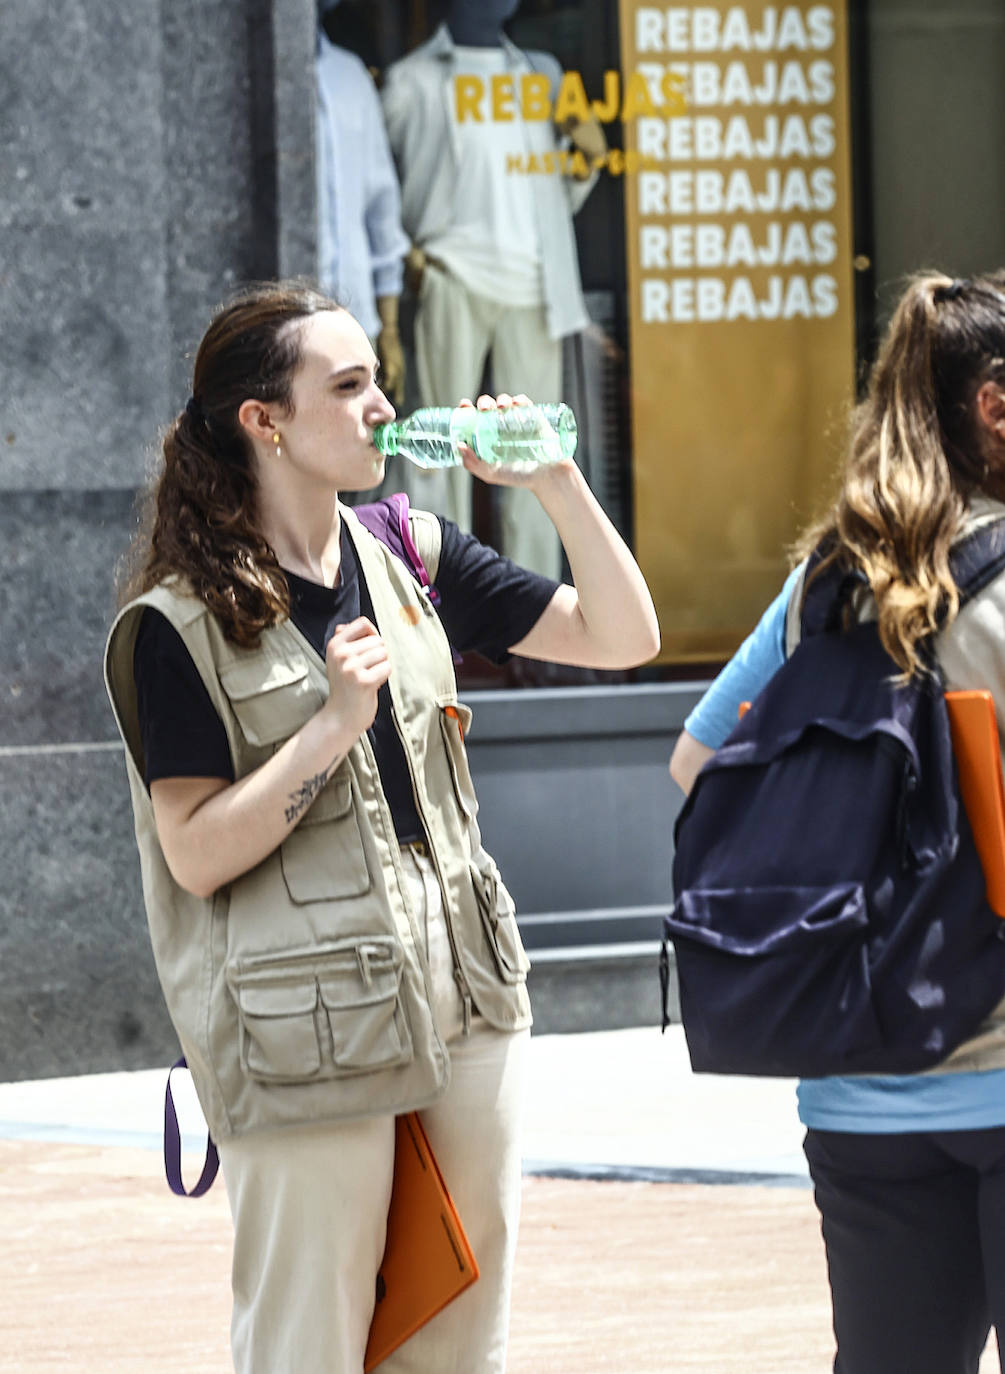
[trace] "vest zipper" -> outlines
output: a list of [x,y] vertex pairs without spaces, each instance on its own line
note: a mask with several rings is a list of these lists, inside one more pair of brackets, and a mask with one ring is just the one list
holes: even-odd
[[463,1008],[462,1035],[466,1036],[470,1035],[473,1005],[470,992],[465,978],[461,970],[455,964],[454,977],[462,998]]
[[416,808],[425,831],[429,853],[443,897],[442,906],[453,962],[453,976],[462,999],[463,1009],[462,1034],[466,1036],[470,1035],[473,1010],[473,1000],[460,957],[454,930],[445,895],[445,889],[435,846],[429,840],[429,829],[420,805],[411,755],[392,704],[391,716],[402,747],[416,804]]
[[[429,843],[429,851],[441,890],[444,895],[443,910],[454,967],[454,978],[460,993],[463,1005],[463,1035],[469,1035],[474,1006],[471,992],[462,964],[450,914],[445,897],[445,889],[435,846]],[[394,691],[392,687],[392,720],[401,744],[418,813],[428,837],[426,818],[419,803],[412,757],[394,708]],[[352,536],[364,578],[371,587],[371,600],[374,596],[368,565],[370,560],[365,541],[356,542],[354,530]],[[359,738],[370,767],[379,784],[379,772],[370,742],[365,733]],[[436,613],[427,594],[419,589],[410,575],[408,580],[416,590],[416,594],[425,611],[435,617]],[[380,627],[380,614],[375,604],[374,612]],[[397,840],[392,827],[390,834]]]

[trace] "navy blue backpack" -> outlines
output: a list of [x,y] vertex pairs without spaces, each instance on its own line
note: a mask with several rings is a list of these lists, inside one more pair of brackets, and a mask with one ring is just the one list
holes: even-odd
[[[909,1073],[935,1065],[969,1036],[1005,993],[1005,923],[986,903],[984,878],[958,788],[947,707],[937,665],[901,686],[873,622],[842,629],[842,609],[860,582],[832,566],[810,581],[802,610],[800,643],[700,773],[675,825],[674,908],[663,924],[676,956],[683,1022],[693,1069],[700,1072],[805,1077],[860,1073]],[[963,602],[1005,569],[1005,521],[977,529],[953,550],[952,569]],[[665,1026],[668,974],[665,942],[661,968]]]

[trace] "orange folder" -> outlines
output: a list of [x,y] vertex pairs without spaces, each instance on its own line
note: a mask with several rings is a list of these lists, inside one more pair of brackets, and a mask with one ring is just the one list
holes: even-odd
[[[962,798],[985,876],[987,901],[998,916],[1005,917],[1005,788],[1003,782],[999,734],[992,695],[987,689],[970,689],[946,692],[946,699]],[[741,718],[750,707],[750,702],[741,702],[738,713]]]
[[946,697],[962,796],[984,872],[988,903],[999,916],[1005,917],[1005,790],[1003,786],[999,735],[992,696],[988,689],[948,691]]
[[385,1251],[377,1279],[377,1300],[363,1363],[366,1374],[479,1277],[478,1266],[418,1115],[410,1113],[397,1117],[394,1174],[387,1224]]

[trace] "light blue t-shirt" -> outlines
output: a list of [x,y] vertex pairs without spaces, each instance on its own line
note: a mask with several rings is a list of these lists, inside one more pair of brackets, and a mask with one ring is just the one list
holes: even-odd
[[766,610],[757,626],[721,671],[684,723],[684,729],[699,742],[713,749],[718,748],[737,725],[739,703],[753,699],[785,660],[785,623],[788,604],[800,571],[798,567],[789,574],[779,594]]
[[[1005,1069],[976,1072],[929,1073],[904,1076],[852,1076],[801,1080],[797,1089],[799,1117],[805,1126],[823,1130],[864,1133],[887,1133],[976,1129],[1005,1126]],[[740,702],[753,699],[785,659],[785,616],[799,569],[790,576],[757,625],[687,718],[683,728],[706,747],[718,748],[735,727]]]

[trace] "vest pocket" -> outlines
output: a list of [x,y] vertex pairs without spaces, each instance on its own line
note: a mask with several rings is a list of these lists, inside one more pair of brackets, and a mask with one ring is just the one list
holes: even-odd
[[321,1001],[326,1014],[337,1072],[347,1074],[394,1066],[411,1058],[411,1040],[398,997],[403,955],[400,946],[361,944],[356,949],[356,964],[330,970],[319,982]]
[[454,790],[459,807],[466,818],[473,821],[478,811],[478,805],[463,738],[471,726],[472,714],[470,708],[452,698],[440,698],[438,702],[441,728]]
[[242,1067],[253,1078],[296,1081],[318,1076],[321,1068],[321,1055],[315,1015],[318,999],[318,991],[315,981],[305,983],[263,982],[238,988],[238,1001],[241,1025],[241,1047]]
[[254,654],[220,668],[219,677],[245,738],[253,746],[267,746],[287,739],[321,708],[322,697],[310,680],[308,664],[305,659],[273,660],[262,654]]
[[509,893],[502,882],[497,868],[491,859],[484,855],[488,863],[482,868],[473,859],[469,865],[473,887],[484,930],[500,974],[504,982],[514,984],[524,982],[530,965],[522,943],[516,918],[515,906]]
[[339,770],[320,792],[300,821],[280,847],[281,868],[291,899],[297,904],[361,896],[370,890],[371,880],[366,861],[361,834],[353,806],[351,777],[348,768]]
[[300,954],[257,956],[234,964],[227,976],[239,1011],[241,1064],[248,1076],[259,1081],[294,1083],[351,1076],[401,1065],[412,1060],[412,1039],[399,997],[404,953],[395,940],[355,939],[342,941]]

